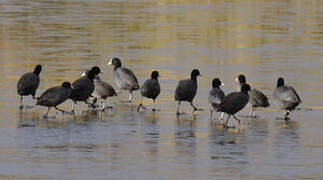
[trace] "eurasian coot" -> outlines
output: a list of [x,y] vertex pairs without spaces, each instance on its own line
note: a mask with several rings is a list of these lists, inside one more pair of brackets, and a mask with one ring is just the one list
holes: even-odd
[[151,78],[145,81],[141,88],[141,102],[137,109],[138,112],[141,107],[145,109],[147,109],[143,106],[142,101],[142,96],[153,99],[154,106],[152,110],[153,111],[155,111],[155,100],[160,93],[160,86],[158,80],[159,75],[158,71],[153,71],[151,74]]
[[122,65],[120,59],[116,57],[114,57],[109,61],[108,65],[113,65],[114,67],[114,73],[113,71],[114,79],[121,92],[123,90],[129,91],[129,97],[128,101],[131,102],[132,96],[132,92],[137,90],[140,88],[138,82],[138,81],[134,73],[130,70],[126,68],[122,67]]

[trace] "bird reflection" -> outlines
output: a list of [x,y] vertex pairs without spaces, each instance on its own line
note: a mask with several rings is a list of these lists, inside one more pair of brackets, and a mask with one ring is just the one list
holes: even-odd
[[141,130],[145,147],[144,146],[145,152],[146,152],[155,160],[157,160],[158,151],[160,138],[160,128],[158,123],[159,117],[159,115],[154,112],[152,113],[147,113],[141,112],[142,121],[141,126]]
[[195,124],[196,121],[188,119],[186,119],[183,117],[177,117],[176,123],[175,126],[175,146],[176,150],[178,153],[192,155],[193,158],[195,155],[196,149]]
[[66,128],[68,125],[68,121],[72,120],[72,116],[64,116],[58,115],[54,117],[44,120],[42,115],[38,112],[33,111],[29,111],[21,112],[21,111],[16,115],[20,118],[19,119],[17,122],[17,128],[30,127],[37,127],[56,128]]

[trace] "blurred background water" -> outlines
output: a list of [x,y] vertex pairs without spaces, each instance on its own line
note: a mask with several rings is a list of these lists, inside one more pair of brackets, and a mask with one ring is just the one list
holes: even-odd
[[[176,0],[152,1],[138,0],[134,1],[70,0],[53,1],[49,0],[0,0],[0,7],[0,179],[191,179],[323,179],[323,136],[322,111],[296,111],[291,115],[292,119],[288,124],[275,120],[283,112],[271,111],[259,111],[260,118],[253,120],[242,118],[244,125],[238,130],[224,130],[221,126],[211,125],[209,115],[208,93],[213,78],[218,77],[225,83],[224,90],[227,94],[236,89],[235,79],[239,73],[244,73],[252,86],[262,90],[270,99],[273,109],[277,109],[271,98],[278,77],[283,75],[287,84],[294,86],[303,100],[302,108],[323,106],[323,74],[322,70],[323,40],[323,8],[322,1],[309,0],[279,1],[275,0],[217,1]],[[139,103],[139,94],[137,90],[132,107],[119,101],[127,98],[127,92],[109,100],[115,108],[104,112],[87,111],[85,105],[79,105],[83,112],[74,116],[58,114],[51,110],[50,116],[56,116],[46,121],[42,117],[47,108],[39,107],[19,113],[19,101],[16,92],[16,84],[19,77],[24,73],[32,70],[36,64],[42,64],[41,81],[37,96],[49,87],[79,78],[83,71],[98,64],[104,73],[101,78],[114,85],[111,66],[107,66],[108,58],[119,56],[124,66],[133,70],[141,83],[150,76],[151,70],[159,70],[161,77],[162,92],[157,100],[157,106],[161,112],[136,112],[135,108]],[[176,118],[176,106],[173,97],[178,80],[188,78],[193,68],[198,68],[203,76],[197,80],[199,86],[195,104],[205,109],[192,117],[190,104],[184,102],[181,108],[189,114]],[[60,107],[70,111],[72,102],[68,101]],[[25,102],[30,105],[35,102],[29,96]],[[151,106],[153,101],[144,99],[145,105]],[[248,113],[247,108],[240,115]]]

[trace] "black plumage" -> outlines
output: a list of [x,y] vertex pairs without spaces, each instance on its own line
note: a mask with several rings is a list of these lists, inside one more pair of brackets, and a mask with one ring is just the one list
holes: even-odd
[[152,110],[155,111],[155,100],[158,96],[160,93],[160,85],[158,81],[159,74],[158,71],[153,71],[151,74],[151,78],[145,81],[141,88],[141,102],[137,109],[139,112],[140,107],[143,107],[145,110],[145,108],[142,103],[142,96],[148,98],[153,99],[154,107]]
[[[78,101],[84,101],[86,104],[88,99],[89,98],[94,90],[94,83],[93,81],[97,73],[91,70],[90,70],[87,75],[76,80],[72,83],[72,93],[70,97],[74,102],[75,105],[77,102]],[[73,107],[73,111],[71,112],[74,112],[74,104]]]
[[195,69],[191,71],[191,78],[189,79],[184,80],[180,80],[175,91],[175,100],[178,101],[177,114],[178,115],[180,114],[179,111],[181,101],[186,101],[190,102],[191,106],[195,109],[192,111],[200,110],[193,105],[193,100],[196,94],[198,86],[197,85],[197,76],[200,76],[200,74],[199,70]]
[[[251,89],[249,93],[249,100],[248,104],[250,104],[251,108],[250,116],[256,116],[255,111],[256,108],[259,107],[269,107],[270,105],[268,98],[265,94],[260,91],[256,89]],[[247,83],[246,77],[242,74],[240,74],[237,79],[238,79],[239,83],[239,84],[240,90],[242,86]]]
[[114,71],[113,73],[115,82],[121,91],[124,90],[129,91],[129,97],[128,101],[131,102],[132,98],[132,92],[138,90],[139,90],[140,87],[136,76],[135,75],[132,71],[128,69],[123,67],[119,58],[115,57],[116,58],[112,58],[109,62],[108,65],[113,65],[114,67]]
[[[212,82],[212,88],[209,92],[209,96],[208,98],[209,102],[211,105],[212,106],[211,111],[211,121],[213,118],[213,111],[217,111],[217,108],[218,110],[220,104],[221,104],[225,97],[225,95],[223,91],[220,86],[222,85],[222,83],[219,78],[214,78]],[[222,117],[223,119],[223,115],[222,113]]]
[[227,126],[227,124],[230,118],[230,116],[233,116],[238,122],[240,125],[240,121],[236,116],[235,118],[235,114],[244,108],[247,104],[249,100],[249,96],[248,91],[250,91],[250,86],[247,84],[246,84],[241,87],[241,92],[233,92],[227,95],[220,105],[218,109],[218,111],[226,113],[229,115],[224,125]]
[[289,110],[290,112],[293,111],[301,102],[301,100],[295,89],[291,86],[286,86],[284,83],[284,79],[281,77],[280,77],[277,82],[277,84],[276,88],[273,93],[273,97],[275,102],[279,105],[281,109],[286,110],[285,115],[285,120],[288,120]]
[[34,71],[32,72],[27,73],[21,76],[17,84],[17,93],[21,96],[20,99],[20,108],[24,107],[23,106],[22,104],[23,98],[23,96],[33,95],[32,96],[34,99],[37,89],[39,85],[40,80],[39,75],[42,69],[42,67],[41,65],[37,65],[34,69]]
[[[106,106],[104,101],[109,97],[116,96],[117,96],[117,94],[113,87],[108,83],[100,79],[99,75],[101,72],[100,68],[98,66],[94,66],[91,70],[95,72],[96,76],[94,79],[94,86],[95,86],[94,90],[91,95],[94,99],[93,102],[97,102],[98,99],[99,101],[99,109],[104,111]],[[89,71],[86,71],[84,75],[87,75]]]
[[51,107],[55,107],[55,109],[61,111],[61,112],[65,112],[65,111],[58,108],[57,107],[57,106],[65,101],[71,96],[72,92],[71,84],[69,82],[65,82],[60,86],[58,86],[52,87],[48,89],[38,98],[37,97],[37,101],[36,105],[44,106],[48,107],[48,109],[45,115],[45,117],[46,119]]

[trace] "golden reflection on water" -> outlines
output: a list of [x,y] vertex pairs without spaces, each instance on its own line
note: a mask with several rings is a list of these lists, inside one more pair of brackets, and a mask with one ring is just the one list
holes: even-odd
[[[139,179],[148,172],[170,179],[183,172],[179,178],[188,179],[193,177],[212,178],[221,176],[225,178],[240,177],[259,179],[272,179],[272,174],[278,172],[287,176],[273,176],[278,178],[321,177],[319,169],[323,142],[318,137],[323,136],[319,119],[322,115],[320,111],[293,113],[293,120],[287,124],[273,120],[282,113],[274,111],[265,111],[260,113],[262,118],[255,121],[242,119],[248,123],[239,131],[233,130],[225,131],[220,127],[210,125],[207,96],[213,77],[219,77],[226,84],[223,88],[227,94],[235,88],[234,80],[239,73],[245,73],[250,84],[255,87],[264,91],[270,98],[278,76],[282,76],[301,93],[304,107],[322,107],[323,74],[322,70],[322,2],[313,0],[305,1],[298,0],[292,1],[261,0],[257,1],[198,1],[194,0],[134,1],[31,1],[2,0],[0,4],[0,112],[0,125],[5,133],[2,137],[0,145],[2,161],[12,166],[10,159],[16,154],[20,154],[19,165],[12,174],[4,172],[0,177],[17,179],[24,178],[40,179],[48,177],[42,174],[32,175],[23,169],[29,167],[30,153],[36,151],[42,155],[30,162],[35,166],[47,167],[48,164],[63,164],[67,161],[71,162],[69,171],[64,171],[73,178],[104,174],[108,168],[116,178],[123,177],[124,168],[135,179]],[[37,107],[27,112],[19,113],[16,91],[16,82],[23,73],[33,70],[35,64],[42,64],[41,83],[37,93],[39,95],[49,87],[79,78],[83,71],[94,65],[99,65],[103,72],[102,78],[113,85],[112,68],[106,65],[108,58],[119,56],[124,66],[132,69],[141,83],[150,76],[151,70],[160,70],[162,92],[157,101],[157,107],[161,112],[135,112],[139,99],[136,91],[134,104],[130,106],[119,102],[127,96],[127,93],[107,101],[113,102],[114,108],[105,112],[84,111],[86,106],[78,105],[83,112],[74,116],[57,114],[53,109],[50,115],[56,117],[45,121],[41,118],[47,108]],[[179,118],[175,118],[176,104],[173,100],[174,90],[179,79],[189,78],[192,68],[199,68],[203,76],[198,81],[199,88],[194,104],[207,110],[191,116],[191,107],[186,103],[182,103],[181,109],[189,114]],[[48,158],[46,153],[54,148],[67,150],[73,153]],[[78,165],[88,161],[92,161],[98,168],[85,168]],[[296,163],[301,174],[288,171]],[[72,101],[68,101],[60,107],[69,110]],[[48,172],[49,178],[60,177],[57,173]],[[144,104],[151,108],[152,101],[144,99]],[[32,98],[26,98],[26,104],[34,104]],[[63,140],[48,138],[61,135]],[[133,170],[131,165],[137,165],[140,169]],[[160,163],[157,169],[151,162]],[[42,142],[35,142],[28,138],[35,138]],[[309,169],[303,163],[313,167],[309,174]],[[57,166],[52,172],[61,170]],[[307,153],[309,147],[314,153]]]

